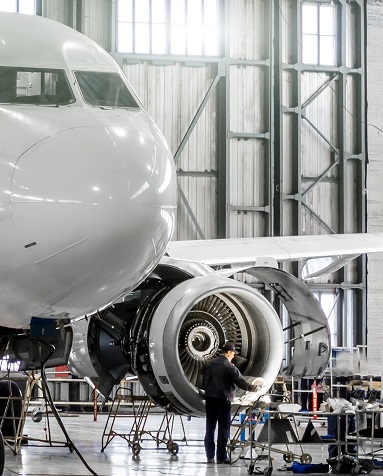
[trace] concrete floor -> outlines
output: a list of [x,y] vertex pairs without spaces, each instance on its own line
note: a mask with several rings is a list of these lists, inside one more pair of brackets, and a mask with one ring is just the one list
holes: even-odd
[[[15,456],[12,450],[6,447],[6,455],[4,476],[18,475],[31,476],[79,476],[92,474],[100,476],[149,475],[180,475],[184,476],[223,475],[248,475],[250,461],[248,451],[232,465],[207,465],[202,442],[204,433],[204,419],[182,419],[185,428],[187,443],[184,439],[180,417],[174,419],[173,438],[179,445],[178,455],[171,454],[164,443],[156,444],[157,432],[164,415],[150,414],[144,428],[152,434],[144,434],[139,454],[135,456],[128,442],[120,436],[115,436],[102,452],[102,447],[107,441],[106,437],[102,440],[104,430],[108,416],[100,413],[95,421],[92,413],[81,414],[62,414],[62,420],[70,437],[86,462],[91,469],[87,469],[76,452],[70,452],[68,447],[64,446],[66,439],[53,416],[36,423],[28,416],[24,432],[30,439],[27,445],[22,446]],[[319,443],[304,446],[304,452],[310,454],[314,463],[324,463],[328,455],[328,445]],[[115,419],[112,430],[119,435],[123,434],[128,435],[135,420],[130,416],[122,416]],[[273,475],[278,474],[286,465],[281,455],[273,451]],[[261,460],[255,464],[262,470],[268,466],[268,461]],[[326,434],[326,427],[314,424],[319,434]],[[306,425],[303,421],[298,428],[298,433],[302,435]],[[300,446],[289,447],[298,454],[302,453]],[[238,457],[241,449],[236,449],[232,455]],[[374,470],[370,475],[381,474],[382,470]],[[55,442],[50,445],[48,427],[51,431],[51,439]],[[274,446],[285,450],[287,446]],[[36,438],[43,441],[35,441],[31,438]]]

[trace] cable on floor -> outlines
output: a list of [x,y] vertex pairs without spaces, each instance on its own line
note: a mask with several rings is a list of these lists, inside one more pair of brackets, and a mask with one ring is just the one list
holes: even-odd
[[[42,386],[44,398],[48,402],[57,421],[69,444],[71,449],[77,454],[81,461],[84,465],[90,472],[94,476],[101,476],[93,470],[88,464],[76,446],[71,439],[65,428],[60,416],[55,407],[47,381],[45,371],[45,367],[46,363],[53,354],[55,350],[54,346],[43,341],[38,338],[38,344],[40,348],[41,370]],[[48,356],[42,362],[42,351],[41,347],[43,343],[49,350]]]

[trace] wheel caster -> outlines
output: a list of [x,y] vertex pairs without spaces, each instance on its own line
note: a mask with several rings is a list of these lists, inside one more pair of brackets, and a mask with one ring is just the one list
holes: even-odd
[[341,470],[341,464],[339,463],[333,468],[332,472],[335,474],[340,474]]
[[293,453],[289,452],[285,454],[283,454],[283,460],[287,463],[292,463],[294,461],[294,457]]
[[303,453],[300,458],[300,462],[303,464],[311,464],[312,460],[312,458],[310,454]]
[[179,449],[179,445],[176,443],[172,441],[170,441],[167,443],[167,447],[168,451],[174,455],[178,454]]
[[358,465],[354,465],[356,466],[352,467],[350,472],[352,476],[357,476],[360,472],[360,467]]
[[35,422],[39,422],[41,421],[43,417],[43,413],[40,411],[37,410],[32,413],[32,421]]
[[265,468],[263,472],[265,476],[271,476],[271,475],[273,471],[273,467],[271,466],[267,468]]
[[372,460],[363,460],[361,463],[361,468],[368,473],[369,473],[374,469],[374,465]]
[[137,442],[132,445],[132,449],[133,455],[137,456],[137,454],[138,456],[141,450],[140,444]]

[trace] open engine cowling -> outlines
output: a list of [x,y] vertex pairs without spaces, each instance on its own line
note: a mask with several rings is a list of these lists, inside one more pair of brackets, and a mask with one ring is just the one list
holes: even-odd
[[[258,395],[267,392],[280,371],[284,350],[283,333],[279,317],[271,304],[255,289],[233,279],[222,277],[208,267],[184,262],[176,264],[170,261],[157,267],[154,273],[122,302],[86,320],[74,323],[74,344],[70,362],[71,370],[80,375],[85,375],[98,382],[98,388],[106,395],[128,372],[138,377],[146,393],[158,404],[178,413],[199,416],[205,415],[200,368],[219,353],[220,347],[229,340],[234,342],[239,354],[235,362],[245,377],[263,377],[265,385]],[[304,330],[308,337],[297,341],[295,360],[287,370],[289,374],[294,374],[294,367],[301,373],[322,367],[328,356],[328,331],[323,313],[311,300],[317,301],[306,287],[295,282],[294,277],[278,270],[270,271],[258,269],[253,274],[262,281],[261,274],[265,271],[264,283],[285,297],[285,305],[296,319],[291,332]],[[300,313],[301,309],[309,313],[307,321]],[[275,279],[280,279],[281,284],[276,285]]]
[[245,376],[262,376],[265,380],[265,387],[269,388],[277,376],[282,358],[283,347],[281,325],[276,312],[264,297],[244,284],[225,278],[206,276],[185,281],[171,290],[159,304],[153,315],[148,338],[148,348],[154,376],[166,399],[176,408],[184,413],[204,414],[203,398],[198,390],[202,385],[200,372],[202,365],[218,354],[219,350],[227,340],[234,342],[241,358],[240,368]]

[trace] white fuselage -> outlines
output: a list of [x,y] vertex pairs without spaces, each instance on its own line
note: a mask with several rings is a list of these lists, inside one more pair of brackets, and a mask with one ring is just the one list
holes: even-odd
[[[0,14],[0,67],[59,70],[65,73],[73,98],[69,104],[26,104],[0,100],[0,324],[9,327],[27,327],[32,317],[78,317],[109,305],[134,287],[152,271],[164,253],[174,227],[176,204],[176,180],[172,156],[161,134],[138,100],[116,64],[108,54],[92,41],[71,29],[46,19],[17,14]],[[95,106],[86,101],[75,74],[77,70],[118,74],[137,102],[137,108],[105,107]]]

